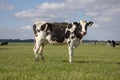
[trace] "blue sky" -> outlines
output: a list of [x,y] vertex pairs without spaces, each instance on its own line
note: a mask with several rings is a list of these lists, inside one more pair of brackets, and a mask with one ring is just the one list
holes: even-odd
[[120,31],[120,25],[119,27],[120,18],[119,13],[120,15],[120,0],[0,0],[0,39],[32,39],[34,38],[32,30],[32,25],[37,21],[60,22],[65,22],[63,21],[72,22],[77,21],[78,23],[81,19],[85,19],[87,21],[93,21],[94,23],[94,25],[88,29],[88,33],[84,38],[84,39],[97,40],[120,40],[120,35],[119,37]]

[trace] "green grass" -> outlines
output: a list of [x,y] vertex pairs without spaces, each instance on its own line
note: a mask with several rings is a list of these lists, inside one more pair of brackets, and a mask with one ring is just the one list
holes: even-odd
[[115,48],[109,48],[104,45],[81,45],[77,48],[75,50],[74,55],[74,59],[73,63],[69,63],[68,60],[68,51],[67,46],[55,46],[49,45],[45,46],[44,52],[45,60],[43,63],[40,59],[40,61],[36,63],[34,60],[33,48],[33,44],[31,43],[12,43],[6,46],[0,46],[0,80],[120,80],[120,46],[118,46]]

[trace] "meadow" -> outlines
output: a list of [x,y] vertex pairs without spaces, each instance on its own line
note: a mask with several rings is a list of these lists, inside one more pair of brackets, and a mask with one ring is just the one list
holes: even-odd
[[76,48],[74,52],[74,56],[73,63],[69,63],[68,60],[68,49],[66,44],[66,46],[60,45],[62,46],[58,46],[46,45],[44,51],[45,60],[43,63],[40,59],[39,62],[35,62],[34,60],[33,47],[33,43],[10,43],[9,45],[5,46],[0,46],[0,80],[120,80],[120,46],[118,46],[114,48],[109,48],[104,45],[97,45],[83,44]]

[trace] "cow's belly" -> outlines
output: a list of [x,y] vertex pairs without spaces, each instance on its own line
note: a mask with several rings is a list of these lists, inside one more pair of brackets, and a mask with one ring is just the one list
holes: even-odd
[[51,39],[51,35],[49,35],[46,37],[46,41],[47,40],[49,44],[56,45],[63,45],[67,44],[67,39],[63,38],[65,39],[61,42],[54,38],[55,39]]
[[54,40],[51,39],[51,35],[48,35],[46,38],[46,39],[49,44],[56,45],[63,45],[67,44],[72,47],[77,48],[79,46],[80,42],[80,38],[69,39],[68,37],[68,39],[64,39],[63,42],[58,42],[58,41],[54,39]]

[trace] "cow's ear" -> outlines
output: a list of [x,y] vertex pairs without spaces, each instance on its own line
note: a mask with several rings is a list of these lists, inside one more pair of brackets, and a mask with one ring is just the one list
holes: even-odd
[[88,21],[88,26],[92,26],[93,24],[93,22],[91,20],[89,23]]
[[77,22],[73,22],[74,25],[78,26],[81,25]]

